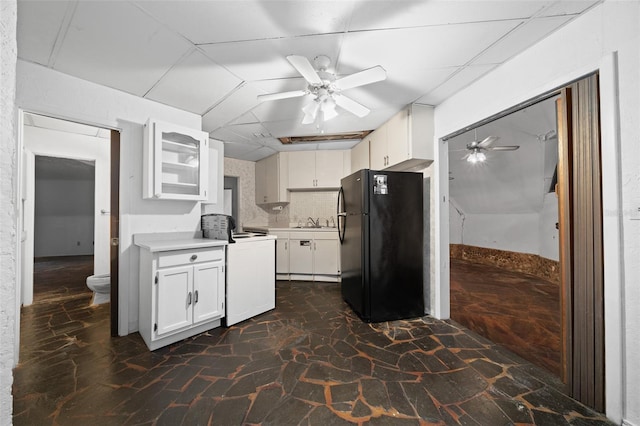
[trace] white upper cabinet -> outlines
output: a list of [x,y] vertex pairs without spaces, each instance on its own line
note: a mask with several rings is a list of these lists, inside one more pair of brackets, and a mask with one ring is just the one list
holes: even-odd
[[300,189],[308,189],[339,188],[341,179],[350,168],[349,159],[345,164],[345,151],[339,150],[322,150],[320,151],[305,151],[289,152],[289,166],[288,171],[289,183],[288,188],[293,190]]
[[287,175],[288,153],[279,153],[263,159],[256,162],[255,169],[255,198],[256,204],[263,204],[288,202],[286,189]]
[[419,104],[412,104],[402,110],[392,117],[379,128],[366,138],[370,144],[370,168],[374,170],[409,170],[427,167],[434,160],[434,142],[433,107]]
[[153,120],[149,120],[144,126],[143,173],[143,197],[155,199],[190,200],[202,201],[208,199],[209,169],[208,133],[167,123]]
[[351,149],[351,173],[358,171],[362,169],[370,169],[369,161],[370,143],[370,139],[368,135],[359,143]]

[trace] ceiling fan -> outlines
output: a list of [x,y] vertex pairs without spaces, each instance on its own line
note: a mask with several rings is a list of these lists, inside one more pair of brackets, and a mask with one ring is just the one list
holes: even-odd
[[486,154],[482,151],[514,151],[519,149],[520,145],[506,146],[493,146],[493,144],[500,138],[496,136],[490,136],[480,141],[477,140],[477,131],[474,131],[474,140],[466,144],[466,150],[469,152],[462,158],[471,163],[484,162],[486,159]]
[[314,58],[315,69],[306,57],[297,55],[290,55],[286,58],[308,83],[306,89],[261,95],[257,96],[259,102],[269,101],[313,95],[313,100],[302,108],[305,115],[301,124],[308,124],[330,120],[338,115],[336,105],[360,118],[366,116],[370,111],[367,107],[342,94],[344,90],[369,84],[386,79],[386,71],[381,66],[377,66],[339,78],[333,73],[327,70],[330,64],[330,58],[324,55],[320,55]]

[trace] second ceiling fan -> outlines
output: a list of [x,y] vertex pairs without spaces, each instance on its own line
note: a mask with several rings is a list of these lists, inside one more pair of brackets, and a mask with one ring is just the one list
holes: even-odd
[[360,118],[366,116],[370,111],[367,107],[340,93],[348,89],[374,83],[386,79],[386,71],[381,66],[377,66],[339,78],[333,73],[328,71],[330,60],[326,55],[318,55],[314,60],[315,69],[306,57],[297,55],[291,55],[286,58],[296,70],[300,73],[307,83],[307,89],[261,95],[257,96],[259,102],[301,97],[307,95],[313,95],[313,100],[303,107],[304,116],[302,124],[309,124],[319,121],[326,121],[338,115],[336,105]]

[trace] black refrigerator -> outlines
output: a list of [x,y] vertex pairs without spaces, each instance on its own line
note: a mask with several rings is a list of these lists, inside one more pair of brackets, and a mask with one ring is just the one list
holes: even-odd
[[341,291],[343,298],[360,318],[367,322],[378,322],[419,317],[424,316],[423,283],[423,177],[422,173],[386,171],[363,169],[341,180],[341,186],[338,197],[338,228],[341,246],[341,268],[342,272]]

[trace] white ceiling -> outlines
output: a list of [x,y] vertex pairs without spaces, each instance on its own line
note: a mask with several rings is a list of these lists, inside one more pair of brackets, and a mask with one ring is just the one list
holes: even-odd
[[[545,194],[549,192],[558,160],[558,149],[555,98],[548,99],[465,133],[447,141],[449,153],[449,184],[450,198],[457,209],[466,214],[529,214],[542,212]],[[486,151],[487,160],[482,163],[469,164],[464,157],[467,155],[466,144],[475,140],[480,141],[489,136],[500,137],[492,146],[520,146],[516,151]]]
[[435,105],[592,7],[597,1],[553,1],[549,0],[485,1],[326,0],[308,1],[291,0],[179,1],[48,1],[18,0],[18,57],[68,74],[201,115],[204,130],[225,143],[225,156],[255,161],[281,150],[351,147],[354,143],[308,144],[296,147],[282,146],[276,137],[318,134],[314,125],[301,125],[303,107],[309,100],[304,98],[282,100],[259,104],[256,98],[259,94],[306,88],[306,84],[284,57],[292,54],[304,56],[311,60],[318,55],[328,55],[332,61],[332,70],[340,77],[380,64],[387,72],[387,80],[347,91],[346,95],[372,109],[368,117],[358,118],[343,110],[337,118],[325,123],[325,134],[375,129],[404,106],[413,102]]

